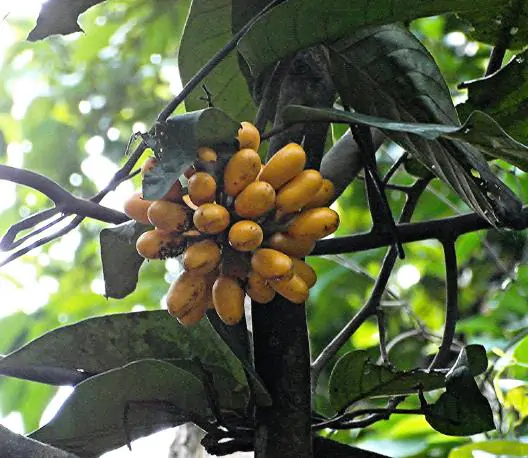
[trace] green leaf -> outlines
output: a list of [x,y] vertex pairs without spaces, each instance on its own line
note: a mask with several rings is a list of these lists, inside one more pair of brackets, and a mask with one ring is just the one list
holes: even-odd
[[84,457],[98,456],[106,451],[119,447],[126,443],[127,431],[131,440],[198,418],[204,423],[211,418],[211,412],[207,404],[206,395],[202,381],[187,371],[181,369],[170,363],[156,360],[144,360],[131,363],[121,368],[114,369],[89,379],[79,384],[52,421],[43,427],[33,432],[30,437]]
[[517,363],[524,364],[528,366],[528,335],[521,340],[521,341],[517,343],[513,351],[513,356],[515,359]]
[[502,4],[502,0],[449,0],[417,2],[413,0],[365,0],[352,2],[348,0],[289,0],[274,8],[257,23],[239,43],[238,48],[250,67],[253,75],[258,75],[269,65],[298,50],[320,43],[330,43],[365,26],[378,25],[455,12],[472,14],[481,11],[493,11],[496,6]]
[[472,452],[477,451],[484,452],[483,455],[493,454],[495,456],[508,457],[515,456],[524,457],[528,456],[528,444],[522,443],[517,441],[499,440],[491,440],[489,441],[472,443],[457,447],[450,451],[448,458],[474,458],[476,455]]
[[[436,123],[460,126],[448,89],[437,66],[430,54],[408,30],[396,24],[386,26],[366,28],[348,38],[331,45],[331,62],[335,82],[343,102],[358,112],[390,119],[395,122],[414,123]],[[489,140],[479,143],[478,148],[466,142],[442,138],[430,140],[407,133],[383,129],[385,134],[414,156],[434,174],[450,186],[472,208],[492,224],[519,225],[521,203],[515,196],[491,171],[479,149],[493,149],[494,144]],[[468,136],[474,128],[476,118],[467,122]],[[471,136],[472,141],[476,142],[477,136]]]
[[105,0],[77,0],[73,2],[66,0],[50,0],[43,5],[37,20],[37,24],[29,34],[27,38],[30,41],[37,41],[55,34],[67,34],[82,31],[77,21],[78,16],[84,12],[89,8],[104,1]]
[[[399,371],[388,366],[378,365],[370,361],[367,350],[357,350],[346,354],[339,359],[333,369],[330,377],[329,386],[330,401],[337,410],[345,408],[360,399],[367,397],[386,396],[416,393],[419,387],[424,391],[434,390],[445,386],[446,372],[441,370],[429,371],[418,369],[410,371]],[[471,345],[465,348],[470,367],[470,372],[475,375],[482,373],[487,369],[487,359],[485,349],[480,345]]]
[[436,430],[444,434],[452,436],[466,436],[485,432],[495,428],[492,411],[487,400],[480,391],[471,372],[467,352],[462,350],[457,360],[446,377],[446,390],[433,405],[430,405],[425,416],[428,423]]
[[136,249],[136,242],[138,238],[145,230],[146,226],[131,220],[115,227],[103,229],[100,234],[101,257],[103,268],[103,274],[105,285],[105,293],[106,297],[120,299],[125,297],[135,290],[137,283],[139,270],[144,260],[138,253]]
[[[456,107],[460,114],[466,116],[474,110],[481,110],[491,115],[515,138],[524,143],[528,143],[528,51],[525,51],[514,58],[499,71],[487,77],[463,84],[468,90],[468,101]],[[528,161],[525,155],[517,158],[513,156],[505,159],[526,171],[528,167]]]
[[143,195],[145,199],[152,200],[160,198],[167,193],[173,184],[196,158],[197,151],[200,146],[208,146],[220,148],[230,146],[234,147],[235,138],[240,125],[221,110],[214,108],[200,110],[173,117],[164,122],[158,122],[154,127],[153,132],[146,135],[145,140],[148,146],[154,150],[159,160],[157,165],[150,172],[146,173],[143,182]]
[[204,364],[215,364],[224,367],[241,384],[245,384],[246,380],[242,367],[231,351],[218,336],[207,320],[202,320],[197,326],[185,327],[181,325],[165,311],[153,311],[116,314],[91,318],[72,325],[61,327],[47,333],[7,356],[0,363],[0,373],[30,380],[60,385],[75,384],[86,378],[141,359],[190,359],[197,358]]
[[[178,59],[179,69],[183,84],[187,83],[209,60],[217,52],[233,37],[232,28],[232,11],[231,0],[194,0],[192,4],[181,40]],[[212,100],[215,106],[229,113],[234,118],[238,120],[246,120],[253,119],[255,111],[245,78],[239,68],[236,53],[230,53],[203,81],[212,96]],[[208,103],[203,99],[206,94],[201,86],[192,92],[185,100],[187,111],[202,109]]]
[[504,48],[515,49],[519,49],[528,44],[528,0],[515,0],[513,1],[503,1],[495,5],[491,8],[487,8],[475,11],[470,14],[462,14],[461,17],[471,23],[472,27],[469,32],[472,39],[494,45],[501,44]]

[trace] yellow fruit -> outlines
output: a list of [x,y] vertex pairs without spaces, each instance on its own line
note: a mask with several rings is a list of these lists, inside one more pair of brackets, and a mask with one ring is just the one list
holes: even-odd
[[187,313],[178,317],[177,318],[180,323],[185,326],[192,326],[198,324],[205,315],[206,309],[207,311],[207,307],[204,303],[204,305],[199,305],[195,307],[190,309]]
[[246,288],[246,291],[250,298],[256,302],[263,304],[269,303],[275,296],[275,291],[262,276],[254,271],[251,271],[248,276],[248,280]]
[[328,179],[323,179],[322,185],[317,193],[303,208],[312,208],[321,207],[325,206],[331,202],[335,195],[335,187],[333,183]]
[[167,193],[160,199],[172,202],[181,202],[183,198],[183,194],[184,194],[183,188],[179,180],[177,180],[171,187]]
[[294,273],[300,277],[305,283],[308,288],[310,288],[315,285],[317,278],[316,274],[314,270],[310,265],[305,262],[301,260],[296,258],[292,258],[294,266]]
[[230,228],[228,236],[229,243],[235,250],[242,251],[252,251],[259,247],[263,240],[263,232],[260,226],[252,221],[244,220],[236,223]]
[[303,211],[292,223],[288,229],[288,233],[292,238],[300,240],[317,240],[326,236],[336,231],[339,224],[339,215],[333,210],[327,207],[320,207]]
[[245,294],[243,290],[236,279],[221,274],[215,281],[212,289],[213,301],[215,309],[221,320],[228,325],[234,325],[240,321],[244,313],[244,300]]
[[135,220],[141,223],[146,224],[150,224],[147,213],[152,201],[144,200],[140,192],[134,192],[125,202],[124,207],[124,211],[126,215]]
[[216,182],[213,176],[204,172],[197,172],[192,175],[188,182],[188,191],[190,199],[194,204],[199,206],[205,203],[214,202],[216,191]]
[[200,147],[198,150],[198,157],[202,162],[207,163],[213,163],[217,161],[217,153],[212,149],[208,147]]
[[238,131],[237,138],[239,142],[240,148],[250,148],[256,151],[258,151],[260,144],[260,134],[257,128],[252,124],[245,121],[240,123],[242,127]]
[[230,216],[226,208],[218,204],[210,203],[206,203],[197,208],[193,216],[193,221],[195,226],[200,232],[210,234],[217,234],[225,230],[228,226],[230,222]]
[[290,279],[278,280],[270,281],[270,284],[273,289],[285,298],[291,302],[299,304],[305,302],[308,297],[309,293],[308,288],[306,284],[299,275],[295,274]]
[[278,211],[284,214],[297,212],[305,205],[315,197],[321,187],[323,180],[321,174],[316,170],[308,169],[310,170],[304,170],[297,175],[285,185],[281,188],[277,195],[276,202],[276,206]]
[[181,204],[171,202],[163,200],[157,200],[152,203],[148,210],[148,218],[153,225],[157,228],[169,232],[182,232],[189,228],[190,224],[190,213],[187,207]]
[[170,314],[176,317],[184,316],[196,307],[203,307],[206,294],[206,282],[204,276],[195,274],[188,272],[183,272],[170,286],[167,295],[166,301],[168,310]]
[[306,161],[306,154],[301,146],[295,143],[289,143],[272,156],[270,160],[266,163],[259,176],[259,180],[270,183],[276,190],[301,172],[304,168]]
[[183,255],[183,266],[185,270],[198,274],[202,274],[203,275],[213,271],[217,267],[220,262],[221,256],[221,252],[219,247],[212,239],[206,239],[188,246]]
[[293,238],[286,233],[278,233],[273,234],[268,240],[269,246],[290,256],[300,258],[308,255],[315,248],[315,241],[310,239],[297,240]]
[[274,208],[276,195],[273,187],[268,182],[257,181],[250,184],[242,191],[238,194],[235,200],[235,211],[241,216],[245,218],[257,218]]
[[147,231],[140,235],[136,242],[136,249],[140,255],[147,259],[163,259],[169,257],[174,257],[180,255],[183,251],[185,244],[184,238],[179,236],[173,236],[155,229],[156,230]]
[[212,295],[212,288],[214,283],[219,275],[218,269],[213,271],[205,275],[206,285],[206,290],[205,301],[204,301],[206,309],[214,309],[214,305]]
[[154,156],[147,158],[143,163],[141,167],[141,175],[143,176],[155,167],[158,161]]
[[256,151],[248,148],[244,148],[235,153],[230,159],[227,164],[224,171],[224,189],[227,194],[231,196],[236,196],[248,185],[255,180],[261,169],[261,163],[260,158]]
[[253,255],[251,261],[251,268],[267,280],[272,279],[287,278],[293,274],[293,262],[289,256],[277,250],[267,248],[263,248],[257,250]]

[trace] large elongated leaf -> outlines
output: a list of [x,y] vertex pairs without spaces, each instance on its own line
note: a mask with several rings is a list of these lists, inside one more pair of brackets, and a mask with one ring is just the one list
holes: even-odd
[[77,383],[88,376],[101,373],[140,359],[187,359],[198,358],[205,364],[216,364],[226,368],[241,383],[245,383],[245,377],[240,364],[229,349],[218,336],[207,320],[203,320],[196,326],[187,328],[182,326],[165,311],[151,311],[117,314],[87,319],[78,323],[58,328],[45,334],[4,358],[0,363],[0,373],[30,380],[61,385]]
[[[389,396],[416,393],[418,388],[428,391],[444,387],[446,382],[446,371],[429,371],[418,369],[410,371],[398,371],[390,367],[376,364],[371,362],[367,352],[363,350],[358,350],[346,354],[338,360],[332,371],[329,384],[330,401],[336,409],[340,410],[365,397]],[[471,374],[477,375],[485,371],[487,366],[486,350],[478,344],[466,347]]]
[[357,112],[349,112],[341,110],[290,105],[283,110],[282,115],[285,124],[311,121],[315,122],[354,123],[367,125],[388,131],[410,133],[429,140],[446,139],[461,141],[470,144],[489,157],[504,159],[517,165],[524,170],[528,171],[528,147],[510,137],[494,119],[482,111],[473,111],[463,125],[456,125],[415,123],[395,122],[389,119],[364,114]]
[[209,108],[202,110],[196,111],[173,117],[164,122],[160,122],[155,125],[153,132],[146,135],[145,141],[155,152],[159,160],[158,164],[146,174],[143,180],[143,196],[147,199],[152,200],[160,198],[167,193],[173,184],[196,158],[197,151],[200,146],[211,146],[234,145],[236,135],[240,125],[221,110],[214,108]]
[[[524,143],[528,143],[528,50],[513,59],[498,72],[490,76],[470,82],[464,85],[468,90],[468,100],[463,104],[457,106],[459,113],[467,116],[472,110],[481,110],[493,116],[513,137]],[[528,159],[524,156],[512,156],[505,159],[526,171]]]
[[136,289],[138,278],[138,272],[144,260],[138,253],[136,249],[136,242],[138,238],[144,231],[146,226],[134,221],[131,221],[115,227],[103,229],[100,234],[101,257],[103,268],[103,274],[105,285],[105,293],[106,297],[120,299],[125,297]]
[[[178,64],[182,81],[185,85],[201,67],[233,37],[231,0],[193,0],[180,45]],[[238,66],[236,53],[231,53],[204,79],[204,83],[211,94],[214,106],[224,110],[236,119],[241,120],[252,119],[254,114],[254,106],[244,77]],[[197,110],[205,107],[207,103],[204,99],[205,94],[202,88],[197,88],[187,97],[185,104],[188,111]]]
[[[395,24],[379,27],[366,28],[355,34],[332,45],[331,61],[336,85],[344,103],[362,113],[408,123],[425,123],[431,122],[452,125],[459,122],[445,83],[432,57],[416,38],[406,29]],[[465,142],[446,139],[428,140],[402,132],[384,131],[390,138],[409,152],[433,173],[449,185],[472,208],[492,224],[519,225],[521,203],[515,196],[490,170],[486,161],[477,148]]]
[[174,426],[198,418],[205,422],[212,417],[202,381],[194,375],[167,362],[152,360],[142,360],[107,372],[80,383],[53,420],[48,424],[32,433],[30,437],[76,454],[82,457],[95,457],[107,451],[121,446],[126,443],[127,431],[131,439],[139,438],[164,428]]
[[296,51],[318,43],[330,43],[364,26],[384,24],[453,12],[472,14],[481,11],[492,11],[498,6],[503,4],[503,0],[427,0],[418,2],[414,0],[361,0],[357,1],[343,0],[289,0],[273,9],[260,20],[241,41],[237,47],[249,65],[253,74],[257,75],[265,68],[283,57]]
[[429,410],[425,417],[428,423],[435,429],[443,434],[455,436],[466,436],[485,432],[495,428],[491,409],[487,400],[480,391],[469,366],[469,361],[466,352],[462,350],[455,364],[446,376],[446,390]]

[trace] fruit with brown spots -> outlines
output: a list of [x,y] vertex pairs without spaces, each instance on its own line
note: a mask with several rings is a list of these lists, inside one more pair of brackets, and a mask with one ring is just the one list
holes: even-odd
[[170,314],[176,317],[184,316],[196,307],[203,307],[206,294],[206,282],[204,276],[195,274],[188,272],[183,272],[170,286],[167,295],[166,301],[168,310]]
[[310,201],[311,201],[318,192],[321,187],[323,180],[321,174],[316,170],[311,169],[304,170],[297,175],[281,188],[277,195],[276,202],[276,207],[278,211],[284,214],[297,212]]
[[182,232],[186,230],[190,227],[190,210],[184,205],[163,200],[157,200],[151,204],[148,210],[148,218],[153,225],[157,228],[169,232]]
[[251,268],[267,280],[292,277],[293,272],[293,262],[289,256],[277,250],[266,248],[261,248],[254,253],[251,259]]
[[269,303],[276,295],[275,291],[263,277],[255,271],[251,271],[248,276],[247,280],[246,291],[250,298],[255,301],[259,303],[264,304]]
[[260,144],[260,134],[257,128],[251,123],[244,121],[241,123],[241,127],[238,131],[237,138],[239,142],[240,148],[250,148],[256,151],[258,151]]
[[285,184],[297,175],[303,170],[306,163],[306,154],[302,147],[295,143],[289,143],[272,156],[270,160],[265,164],[259,176],[259,180],[270,183],[276,190]]
[[308,254],[312,252],[315,246],[315,240],[307,239],[298,240],[293,238],[287,233],[276,232],[268,239],[269,246],[290,256],[300,258],[307,256]]
[[259,156],[254,149],[244,148],[235,153],[230,159],[227,164],[224,171],[224,191],[231,196],[236,196],[247,186],[255,180],[261,169],[261,162]]
[[299,240],[318,240],[336,231],[339,224],[339,215],[333,210],[327,207],[319,207],[316,208],[305,210],[292,222],[288,229],[288,234],[293,238]]
[[244,291],[237,280],[231,277],[224,275],[220,275],[214,283],[212,290],[213,301],[215,309],[218,315],[223,322],[229,325],[233,325],[239,322],[242,318],[244,314],[244,299],[245,295]]
[[296,258],[292,258],[294,266],[294,273],[300,277],[305,283],[308,288],[310,288],[314,286],[316,282],[317,278],[316,272],[314,270],[310,265],[305,262],[301,260]]
[[209,203],[214,202],[216,193],[216,182],[213,176],[205,172],[197,172],[188,180],[188,191],[190,199],[195,205],[199,206],[205,203]]
[[218,245],[211,239],[206,239],[189,246],[184,252],[182,261],[184,269],[195,274],[206,274],[216,269],[220,262],[221,256],[221,251]]
[[274,208],[275,204],[276,196],[275,190],[268,182],[257,181],[250,184],[242,191],[236,197],[234,205],[235,206],[235,210],[241,217],[253,219],[257,218],[265,214]]
[[274,280],[270,281],[270,284],[273,289],[285,298],[291,302],[299,304],[305,302],[308,297],[309,293],[308,288],[306,284],[299,275],[295,274],[289,279]]
[[321,207],[325,206],[331,202],[335,195],[335,187],[333,183],[328,179],[324,178],[321,186],[319,190],[315,196],[303,207],[306,208],[312,208]]
[[134,192],[125,202],[124,207],[124,211],[126,215],[135,220],[141,223],[146,224],[150,224],[148,217],[148,210],[153,201],[143,200],[141,192]]
[[263,231],[259,224],[258,224],[253,221],[244,220],[236,223],[230,228],[228,235],[228,239],[231,246],[236,250],[245,252],[246,251],[252,251],[259,247],[263,240]]
[[155,230],[147,231],[140,235],[136,242],[136,249],[140,255],[147,259],[162,259],[170,257],[176,257],[182,253],[185,245],[185,239],[180,236],[174,236],[156,229]]
[[194,213],[193,218],[194,225],[200,232],[208,234],[216,234],[220,233],[226,229],[230,222],[230,216],[226,208],[218,204],[210,203],[202,204]]

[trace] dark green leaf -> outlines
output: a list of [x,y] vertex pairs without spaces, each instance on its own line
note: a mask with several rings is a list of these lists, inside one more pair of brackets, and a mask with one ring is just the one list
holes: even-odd
[[[231,0],[207,0],[205,1],[193,1],[185,27],[180,46],[178,63],[183,84],[187,83],[202,66],[232,38],[232,11]],[[226,111],[234,118],[238,120],[251,120],[254,115],[254,106],[245,79],[238,66],[236,53],[231,53],[203,81],[211,95],[214,106]],[[185,100],[185,104],[188,111],[197,110],[207,106],[204,90],[200,87],[192,92]]]
[[[331,59],[335,82],[343,102],[358,112],[406,123],[438,123],[453,126],[460,126],[448,89],[437,66],[430,54],[408,30],[398,25],[366,28],[348,38],[332,44]],[[384,133],[414,156],[433,173],[453,188],[456,193],[472,208],[492,224],[519,225],[521,203],[509,189],[492,173],[479,148],[490,148],[490,140],[480,144],[478,148],[464,141],[445,139],[430,140],[404,133],[383,129]],[[468,120],[469,137],[474,128],[473,121]],[[471,141],[475,142],[478,136],[472,136]],[[498,148],[503,145],[492,145]]]
[[[332,371],[329,384],[330,400],[334,407],[338,410],[342,409],[356,401],[366,397],[387,396],[403,394],[416,393],[419,386],[424,392],[445,387],[446,372],[441,370],[433,371],[427,371],[418,369],[410,371],[399,371],[387,366],[379,365],[371,362],[367,352],[363,350],[358,350],[346,354],[338,360]],[[471,374],[477,375],[485,371],[487,367],[487,359],[485,349],[480,345],[472,345],[465,347]]]
[[153,148],[160,161],[156,167],[146,174],[143,180],[143,196],[147,199],[152,200],[160,198],[167,193],[173,184],[196,158],[197,151],[200,146],[211,146],[234,145],[236,135],[240,125],[219,109],[212,108],[188,113],[171,118],[165,122],[160,122],[155,125],[152,134],[148,134],[145,139],[148,145]]
[[118,299],[124,298],[135,290],[138,279],[138,272],[144,260],[138,253],[136,249],[136,242],[138,238],[145,230],[146,226],[134,221],[130,221],[115,227],[103,229],[100,233],[101,256],[105,286],[105,296]]
[[296,51],[318,43],[330,43],[364,26],[384,24],[453,12],[472,14],[479,11],[493,11],[496,6],[502,4],[503,0],[450,0],[417,2],[413,0],[393,0],[389,3],[385,0],[365,0],[361,1],[339,0],[289,0],[278,6],[260,20],[240,42],[238,48],[248,63],[254,75],[258,75],[267,66]]
[[89,379],[79,384],[52,421],[31,434],[32,438],[71,452],[83,457],[93,457],[125,444],[127,430],[131,439],[148,435],[159,430],[186,422],[196,418],[204,422],[211,418],[211,413],[206,400],[206,395],[202,381],[190,373],[167,362],[152,360],[144,360],[131,363],[121,368],[114,369]]
[[462,14],[461,17],[471,23],[470,35],[473,39],[494,45],[500,44],[503,48],[519,49],[528,44],[528,0],[513,0],[511,1],[503,1],[495,5],[491,8],[485,8],[471,12],[471,14]]
[[471,372],[467,353],[462,350],[455,364],[446,376],[446,390],[434,404],[430,406],[425,417],[428,423],[436,430],[444,434],[454,436],[466,436],[481,433],[494,429],[493,413],[487,400],[480,391]]
[[191,327],[183,327],[165,311],[155,311],[117,314],[88,319],[75,324],[58,328],[42,336],[4,358],[0,363],[0,373],[26,379],[61,385],[74,384],[89,376],[101,373],[140,359],[190,359],[197,358],[204,364],[222,365],[241,384],[247,384],[242,367],[231,351],[218,336],[207,320],[202,320],[198,325]]
[[[481,110],[491,115],[515,138],[524,143],[528,143],[528,50],[513,59],[497,73],[487,77],[469,82],[464,85],[468,90],[468,101],[456,107],[462,116],[468,116],[473,110]],[[525,154],[520,157],[503,157],[508,161],[526,171],[528,167],[528,161]]]
[[78,16],[91,7],[103,2],[105,0],[50,0],[43,5],[37,20],[37,24],[27,37],[28,41],[35,41],[40,40],[54,34],[61,34],[63,35],[72,33],[82,31],[77,21]]

